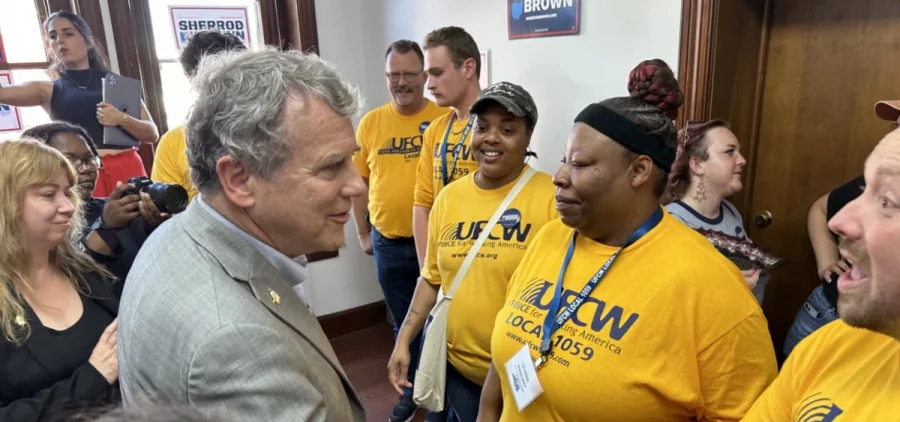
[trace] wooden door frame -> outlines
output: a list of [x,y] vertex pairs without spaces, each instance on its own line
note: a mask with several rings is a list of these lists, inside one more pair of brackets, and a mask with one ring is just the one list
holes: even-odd
[[[682,0],[682,11],[678,69],[678,78],[685,95],[683,107],[676,123],[680,129],[689,120],[729,119],[730,116],[714,115],[710,105],[714,94],[716,47],[716,41],[720,0]],[[750,164],[745,167],[742,191],[730,199],[741,213],[745,221],[751,221],[754,180],[756,168],[761,108],[772,14],[772,0],[758,0],[763,2],[763,20],[759,43],[761,47],[756,62],[756,83],[750,120],[751,132],[740,142],[745,145],[743,153]]]

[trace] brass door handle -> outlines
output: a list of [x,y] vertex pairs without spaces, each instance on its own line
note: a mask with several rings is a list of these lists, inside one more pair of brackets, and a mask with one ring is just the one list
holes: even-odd
[[771,211],[766,210],[756,212],[753,216],[755,223],[758,228],[765,228],[771,225],[773,216],[772,217]]

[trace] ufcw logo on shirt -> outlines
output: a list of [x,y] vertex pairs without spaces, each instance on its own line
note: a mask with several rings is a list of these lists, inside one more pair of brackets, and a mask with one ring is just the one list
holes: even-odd
[[[444,226],[439,237],[443,241],[457,241],[476,240],[487,225],[488,221],[484,220],[482,221],[452,223]],[[527,239],[532,228],[532,224],[518,224],[512,227],[505,227],[499,224],[494,228],[488,236],[488,240],[524,243]],[[497,229],[498,225],[502,230]]]
[[413,154],[417,157],[423,145],[423,135],[415,135],[417,136],[405,137],[394,137],[389,139],[383,143],[377,152],[379,155],[392,154],[406,155],[408,156]]
[[[625,319],[626,311],[620,306],[611,306],[604,301],[588,296],[578,312],[572,316],[571,321],[576,327],[588,327],[593,333],[598,333],[608,327],[609,337],[617,341],[623,338],[640,316],[638,313],[628,313]],[[518,299],[523,302],[527,303],[544,312],[548,311],[553,297],[553,289],[555,284],[545,280],[536,279],[519,294]],[[560,305],[561,309],[570,304],[578,296],[579,292],[563,288]],[[579,314],[583,316],[593,309],[593,318],[589,321],[583,321],[579,318]]]
[[796,421],[801,422],[833,422],[838,421],[838,417],[843,414],[843,410],[829,398],[823,397],[823,393],[819,392],[814,394],[801,402],[802,406],[798,409]]
[[[472,150],[470,146],[464,143],[462,144],[448,142],[446,152],[448,160],[451,160],[456,154],[457,148],[459,151],[458,161],[459,160],[463,161],[472,159]],[[441,159],[440,154],[443,149],[443,145],[439,143],[435,145],[433,153],[434,158]]]

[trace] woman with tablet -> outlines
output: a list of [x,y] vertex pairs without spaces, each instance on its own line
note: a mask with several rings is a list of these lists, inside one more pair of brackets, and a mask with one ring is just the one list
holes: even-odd
[[140,119],[134,119],[103,100],[103,80],[110,71],[105,57],[91,30],[83,18],[70,12],[60,11],[49,16],[44,25],[53,63],[50,68],[51,82],[35,81],[0,88],[0,103],[19,107],[42,106],[54,121],[66,121],[84,127],[94,141],[102,161],[97,184],[93,193],[95,197],[108,197],[119,181],[125,183],[131,177],[147,175],[136,147],[103,144],[103,126],[118,126],[140,143],[153,144],[158,138],[158,130],[142,101]]

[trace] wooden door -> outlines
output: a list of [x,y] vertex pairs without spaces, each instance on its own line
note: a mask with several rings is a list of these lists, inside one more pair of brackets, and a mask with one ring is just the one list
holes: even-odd
[[[707,7],[709,28],[706,32],[707,64],[683,62],[681,75],[703,76],[688,79],[688,86],[699,95],[689,101],[688,118],[724,118],[732,121],[749,163],[743,192],[734,198],[742,212],[750,238],[788,259],[788,264],[775,271],[766,291],[764,308],[777,351],[781,350],[785,335],[801,305],[818,282],[806,224],[809,207],[819,197],[848,180],[860,175],[865,158],[891,125],[874,117],[873,106],[877,100],[900,98],[900,78],[896,77],[900,58],[900,11],[895,0],[730,0],[693,2],[695,15]],[[754,213],[767,210],[772,216],[772,224],[764,228],[754,225]]]

